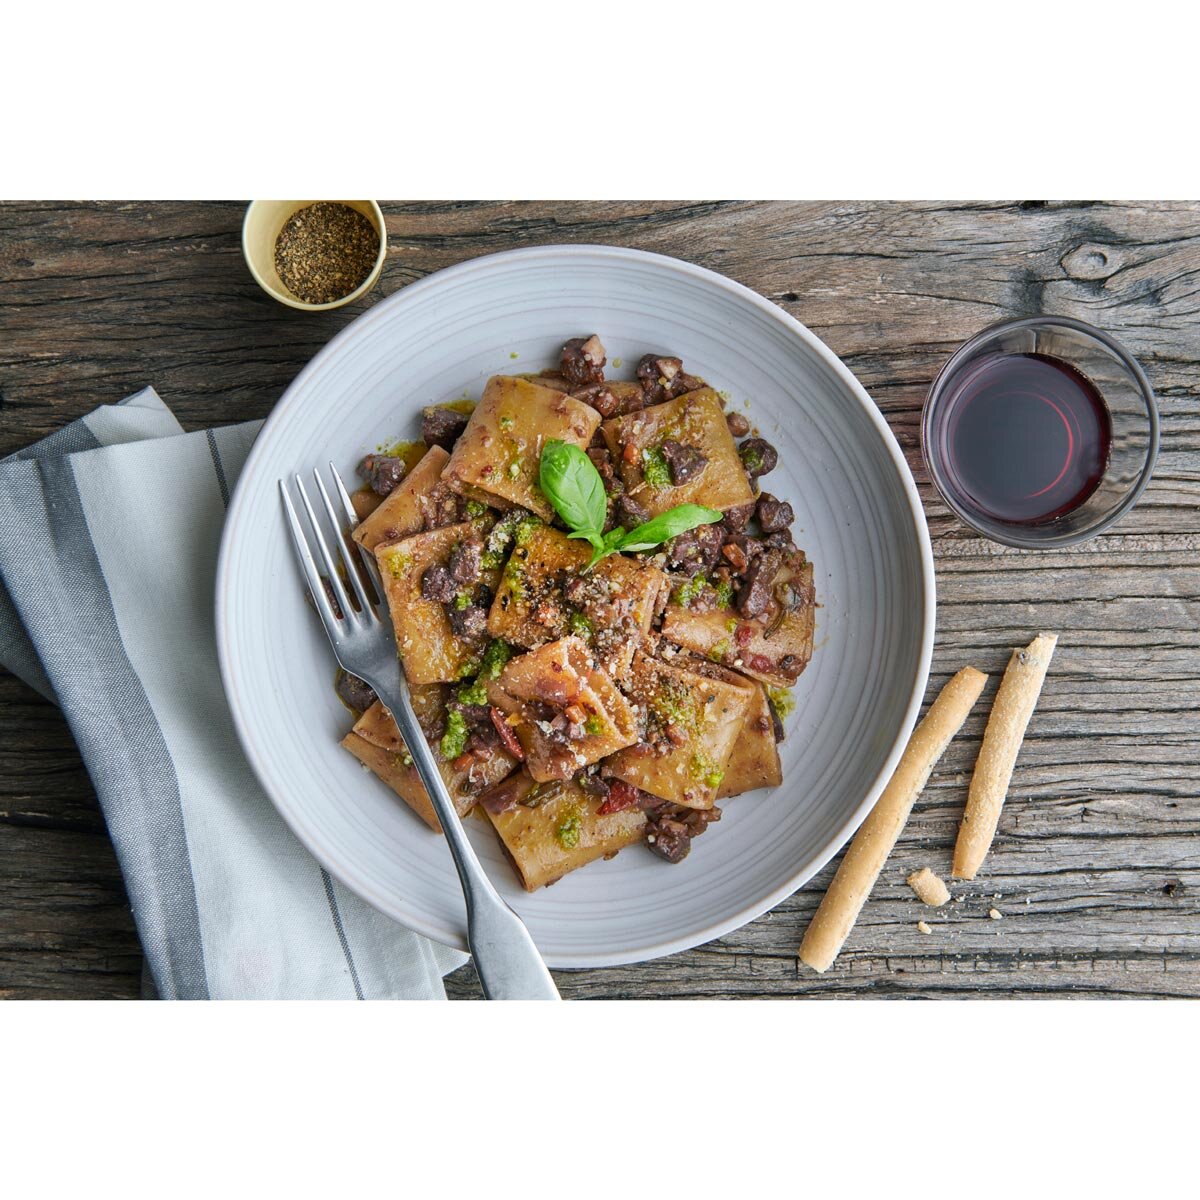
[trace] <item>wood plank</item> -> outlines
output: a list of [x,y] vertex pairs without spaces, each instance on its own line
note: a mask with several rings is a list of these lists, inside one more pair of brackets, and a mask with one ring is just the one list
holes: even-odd
[[[986,709],[972,716],[920,802],[840,960],[822,978],[798,966],[794,950],[835,864],[769,914],[707,947],[638,966],[558,974],[564,994],[577,997],[1200,996],[1200,526],[1200,204],[1031,203],[386,203],[390,253],[379,290],[357,306],[313,317],[276,306],[250,281],[239,254],[241,204],[0,204],[0,453],[8,453],[94,407],[152,383],[188,428],[264,415],[310,355],[369,304],[429,272],[486,252],[553,242],[611,242],[680,256],[728,274],[779,303],[819,334],[863,381],[899,438],[926,506],[938,565],[939,615],[933,689],[966,661],[999,675],[1011,647],[1042,627],[1061,632],[1055,663],[1020,759],[994,848],[978,881],[951,886],[959,902],[935,913],[916,902],[903,878],[921,864],[945,873]],[[987,322],[1043,310],[1093,321],[1119,336],[1142,362],[1160,399],[1164,442],[1155,478],[1139,505],[1115,530],[1081,547],[1037,555],[989,544],[959,525],[935,496],[919,457],[919,413],[928,384],[952,348]],[[102,818],[61,714],[9,675],[0,680],[0,996],[138,996],[141,956]],[[469,965],[447,981],[453,997],[479,994]]]

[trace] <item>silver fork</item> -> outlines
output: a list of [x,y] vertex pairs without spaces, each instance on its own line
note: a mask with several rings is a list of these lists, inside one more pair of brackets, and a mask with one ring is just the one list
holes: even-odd
[[[350,498],[334,465],[329,463],[342,511],[340,521],[319,471],[313,473],[322,508],[339,545],[334,553],[299,475],[294,482],[305,511],[321,568],[317,564],[284,479],[278,482],[284,510],[300,566],[337,660],[343,669],[367,682],[393,717],[432,802],[456,866],[466,902],[467,939],[485,996],[489,999],[560,999],[556,986],[524,923],[499,895],[479,863],[416,718],[406,680],[396,650],[390,619],[382,618],[358,568],[360,562],[375,567],[347,535],[356,518]],[[335,611],[324,586],[321,567],[341,613]],[[354,594],[351,599],[339,570],[339,556]],[[371,572],[376,592],[383,597],[377,574]]]

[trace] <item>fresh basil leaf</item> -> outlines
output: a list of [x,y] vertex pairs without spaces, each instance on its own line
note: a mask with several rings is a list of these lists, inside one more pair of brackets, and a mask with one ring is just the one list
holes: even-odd
[[592,557],[584,568],[584,574],[588,571],[600,560],[618,552],[620,540],[625,536],[625,530],[620,527],[616,527],[608,533],[594,540],[590,539],[594,550]]
[[547,442],[542,451],[539,468],[539,487],[559,515],[571,529],[586,534],[592,532],[599,534],[604,525],[607,511],[606,495],[600,474],[586,454],[577,446],[555,439]]
[[580,530],[567,534],[568,538],[573,539],[585,539],[592,545],[594,549],[600,550],[604,549],[605,539],[597,530],[591,529]]
[[625,534],[617,546],[619,550],[629,552],[651,549],[676,536],[701,525],[715,523],[723,518],[722,512],[694,504],[683,504],[669,509]]

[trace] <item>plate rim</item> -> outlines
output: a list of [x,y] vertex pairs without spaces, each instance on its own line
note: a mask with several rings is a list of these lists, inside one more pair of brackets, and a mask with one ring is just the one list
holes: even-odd
[[709,268],[670,256],[623,246],[572,242],[523,247],[478,256],[440,269],[402,287],[355,318],[323,345],[293,378],[267,416],[247,456],[228,505],[219,549],[215,585],[215,628],[220,675],[238,741],[256,779],[285,824],[320,865],[377,911],[437,943],[466,951],[465,931],[453,931],[410,912],[399,914],[345,863],[329,858],[280,798],[250,738],[229,643],[233,589],[232,550],[261,460],[265,457],[273,426],[280,423],[309,378],[339,346],[402,305],[447,280],[487,269],[499,262],[590,256],[615,260],[646,262],[703,282],[744,301],[800,339],[845,384],[880,437],[901,482],[919,549],[923,602],[918,662],[903,719],[881,768],[857,806],[829,839],[828,848],[810,857],[764,898],[694,933],[624,953],[546,955],[547,965],[554,969],[587,969],[640,963],[703,945],[744,926],[802,888],[847,844],[878,799],[899,762],[918,717],[930,675],[936,619],[936,577],[931,540],[923,507],[910,467],[890,426],[862,383],[825,343],[790,313],[751,288]]

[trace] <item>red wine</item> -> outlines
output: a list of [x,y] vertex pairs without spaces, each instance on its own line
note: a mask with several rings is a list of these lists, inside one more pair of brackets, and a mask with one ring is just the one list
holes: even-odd
[[1055,519],[1078,507],[1095,491],[1107,467],[1111,440],[1111,418],[1101,395],[1086,377],[1065,362],[1040,354],[991,354],[976,361],[951,382],[943,398],[944,416],[936,442],[945,476],[962,503],[993,519],[1015,524],[1037,524]]

